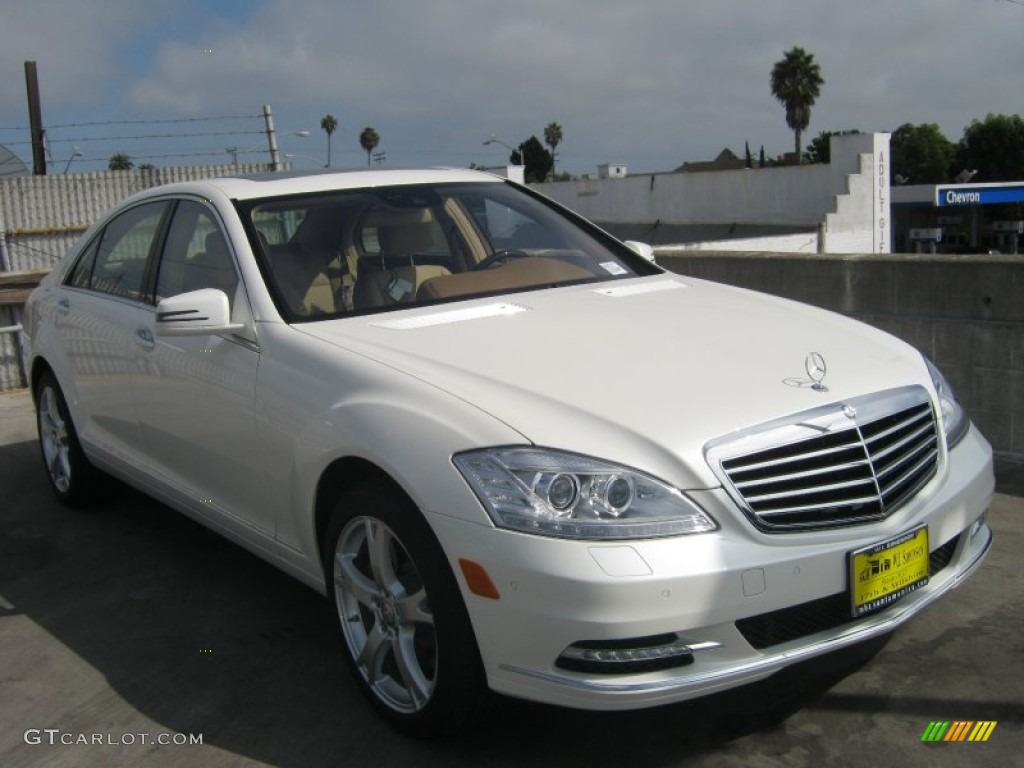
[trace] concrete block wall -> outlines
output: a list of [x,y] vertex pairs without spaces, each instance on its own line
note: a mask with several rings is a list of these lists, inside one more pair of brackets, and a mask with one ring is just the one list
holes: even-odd
[[671,271],[775,294],[836,311],[879,327],[914,345],[935,362],[948,377],[971,416],[1001,456],[1024,462],[1024,256],[892,255],[811,255],[767,253],[703,252],[673,253],[657,251],[659,264]]

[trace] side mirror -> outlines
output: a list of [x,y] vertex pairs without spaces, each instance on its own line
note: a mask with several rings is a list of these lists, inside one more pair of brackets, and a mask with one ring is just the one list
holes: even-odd
[[625,241],[625,245],[638,254],[650,262],[655,263],[655,255],[653,247],[646,243],[635,241]]
[[197,336],[239,331],[246,327],[242,324],[231,323],[229,302],[226,294],[221,289],[205,288],[162,299],[156,306],[155,331],[157,335],[172,336]]

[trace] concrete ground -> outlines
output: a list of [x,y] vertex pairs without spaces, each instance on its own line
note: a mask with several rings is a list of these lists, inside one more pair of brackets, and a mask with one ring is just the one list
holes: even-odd
[[[249,554],[156,502],[132,491],[88,512],[74,512],[55,503],[41,469],[29,397],[23,392],[0,395],[0,766],[282,766],[298,768],[336,766],[677,766],[725,768],[899,766],[1024,766],[1024,499],[999,494],[989,517],[997,538],[987,562],[967,584],[908,623],[887,642],[794,667],[764,683],[693,703],[640,712],[600,715],[500,699],[477,730],[451,740],[423,744],[398,735],[376,719],[345,672],[322,598]],[[990,720],[998,722],[987,743],[921,744],[921,734],[935,720]],[[203,738],[201,745],[158,745],[142,742],[183,735]]]

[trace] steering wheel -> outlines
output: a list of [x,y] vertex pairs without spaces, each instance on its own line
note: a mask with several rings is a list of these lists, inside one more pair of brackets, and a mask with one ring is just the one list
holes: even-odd
[[487,269],[501,262],[507,262],[513,259],[520,258],[527,258],[531,255],[521,250],[511,249],[502,249],[491,253],[471,268],[474,271]]

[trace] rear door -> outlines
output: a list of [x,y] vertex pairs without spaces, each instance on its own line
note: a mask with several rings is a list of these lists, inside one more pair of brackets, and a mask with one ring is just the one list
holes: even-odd
[[133,388],[140,360],[138,352],[152,343],[151,333],[145,331],[143,322],[152,312],[145,299],[150,257],[157,247],[169,207],[167,200],[137,205],[115,216],[83,251],[58,293],[56,328],[73,374],[73,381],[61,382],[68,396],[74,400],[79,436],[90,450],[99,450],[120,462],[133,466],[143,465],[141,438],[135,412]]

